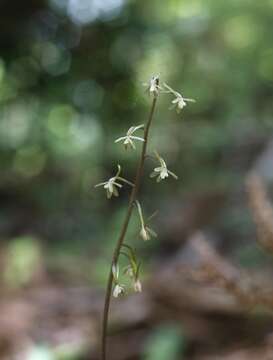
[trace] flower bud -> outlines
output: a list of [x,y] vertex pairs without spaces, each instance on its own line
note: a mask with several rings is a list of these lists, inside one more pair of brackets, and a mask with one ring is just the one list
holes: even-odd
[[142,227],[140,233],[141,238],[145,241],[150,240],[151,238],[148,231],[144,228],[146,227]]
[[142,285],[139,279],[137,279],[134,283],[134,291],[137,292],[142,292]]
[[119,284],[116,284],[114,287],[113,292],[113,296],[116,298],[124,294],[125,292],[125,287],[124,289],[123,285]]

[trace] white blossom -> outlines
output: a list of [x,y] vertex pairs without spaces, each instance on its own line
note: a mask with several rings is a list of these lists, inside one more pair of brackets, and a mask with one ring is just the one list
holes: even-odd
[[124,285],[120,284],[119,281],[119,268],[118,264],[114,264],[112,265],[112,269],[113,279],[115,284],[113,290],[113,296],[116,298],[125,293],[125,289]]
[[97,187],[103,186],[106,191],[107,195],[107,197],[109,200],[112,196],[113,195],[117,197],[119,195],[118,190],[118,188],[122,188],[122,185],[117,181],[121,181],[126,183],[132,186],[135,186],[131,182],[119,176],[121,171],[121,168],[119,164],[118,166],[118,170],[115,176],[104,182],[103,182],[96,185],[94,186]]
[[130,127],[125,136],[119,138],[115,140],[115,143],[122,141],[125,147],[126,150],[128,146],[129,146],[134,149],[136,149],[134,142],[134,140],[136,140],[144,142],[144,139],[140,137],[134,136],[133,137],[133,133],[139,129],[143,129],[144,127],[143,123],[142,125],[141,125]]
[[153,237],[157,237],[157,234],[149,227],[147,225],[144,220],[142,211],[140,203],[136,199],[135,204],[136,206],[138,211],[141,227],[139,234],[141,238],[145,241],[150,240],[152,236]]
[[160,166],[155,168],[154,169],[150,176],[151,177],[157,177],[157,182],[159,182],[164,179],[168,177],[169,177],[170,174],[173,178],[178,179],[178,177],[172,172],[168,169],[166,163],[162,157],[156,152],[155,153],[155,154],[160,164]]
[[153,230],[149,227],[147,225],[143,224],[141,227],[140,233],[139,233],[142,239],[145,241],[149,240],[153,237],[157,237],[157,235],[154,230]]
[[164,86],[168,91],[166,92],[171,93],[176,97],[172,100],[173,107],[176,107],[177,112],[179,113],[187,104],[187,102],[195,102],[195,100],[194,99],[186,98],[183,97],[182,94],[174,90],[169,86],[165,83],[164,82]]
[[161,89],[159,85],[159,76],[154,76],[150,79],[149,83],[144,83],[143,85],[147,87],[147,92],[148,90],[149,94],[154,96],[154,97],[158,96],[159,92]]
[[133,258],[129,256],[130,260],[130,264],[124,268],[124,274],[129,276],[132,281],[134,291],[137,292],[141,292],[142,290],[142,285],[139,279],[140,262],[137,265],[135,257]]
[[123,285],[117,283],[114,287],[113,292],[113,296],[116,298],[125,293],[125,289]]

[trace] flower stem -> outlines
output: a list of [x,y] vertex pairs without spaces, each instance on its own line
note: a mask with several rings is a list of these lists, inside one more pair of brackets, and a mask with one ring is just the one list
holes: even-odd
[[142,150],[137,169],[135,177],[134,186],[132,190],[130,195],[128,207],[125,219],[122,227],[121,232],[114,250],[110,269],[107,286],[105,298],[103,315],[102,332],[102,354],[101,359],[106,360],[106,345],[107,339],[108,319],[111,296],[113,281],[112,266],[117,263],[120,254],[120,250],[123,244],[131,216],[135,200],[136,200],[140,186],[144,165],[149,134],[150,128],[154,114],[157,100],[157,96],[154,95],[149,115],[144,131],[144,141],[142,146]]

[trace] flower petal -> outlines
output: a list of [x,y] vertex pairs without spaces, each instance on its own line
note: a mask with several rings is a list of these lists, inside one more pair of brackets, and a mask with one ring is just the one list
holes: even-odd
[[114,185],[113,188],[113,195],[117,197],[119,196],[119,194],[117,189]]
[[133,127],[133,132],[132,133],[138,130],[139,129],[144,128],[144,124],[143,124]]
[[180,100],[178,97],[176,98],[173,100],[172,99],[172,104],[175,104],[179,102]]
[[177,180],[178,178],[178,176],[169,170],[168,171],[168,172],[173,178]]
[[152,235],[150,236],[157,237],[158,236],[156,232],[152,229],[150,227],[146,226],[146,230]]
[[129,143],[131,147],[131,148],[135,150],[136,148],[134,143],[131,139],[131,138],[132,137],[128,138]]
[[137,279],[134,283],[134,288],[135,292],[142,292],[142,285],[139,279]]
[[114,185],[120,188],[122,188],[122,185],[116,182],[113,182]]
[[104,185],[108,183],[106,182],[101,182],[103,183],[96,184],[95,187],[105,186]]
[[126,139],[126,135],[125,137],[121,137],[115,140],[115,143],[117,143]]
[[130,136],[131,139],[138,140],[144,142],[145,140],[143,138],[134,136]]

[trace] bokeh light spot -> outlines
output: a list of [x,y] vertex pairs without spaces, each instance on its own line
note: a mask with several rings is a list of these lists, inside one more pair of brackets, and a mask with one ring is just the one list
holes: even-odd
[[83,80],[85,81],[80,81],[75,87],[73,94],[73,100],[75,104],[76,105],[84,109],[88,109],[90,108],[95,109],[100,107],[102,103],[103,97],[103,90],[95,81],[89,80]]
[[14,160],[14,167],[15,171],[26,177],[31,177],[39,175],[43,169],[45,165],[46,161],[46,154],[37,146],[30,146],[21,149],[17,151]]
[[41,51],[41,64],[44,69],[50,74],[56,76],[56,75],[60,75],[65,73],[70,69],[71,59],[70,52],[67,50],[60,47],[58,47],[54,44],[49,42],[47,42],[43,44]]
[[228,44],[232,47],[236,49],[240,49],[245,48],[252,45],[256,43],[261,31],[260,27],[253,21],[253,18],[247,15],[238,15],[240,16],[235,16],[227,20],[223,28],[224,37]]
[[70,127],[70,125],[76,115],[76,113],[72,107],[68,105],[57,105],[52,108],[52,109],[49,114],[47,125],[49,130],[56,136],[60,138],[66,138],[68,135]]
[[30,127],[31,118],[32,112],[27,106],[27,104],[21,103],[14,103],[9,106],[6,106],[0,114],[1,118],[0,125],[0,143],[8,147],[13,148],[17,147],[19,145],[27,138]]
[[98,18],[102,18],[106,19],[108,18],[112,18],[118,15],[121,9],[123,4],[123,0],[102,0],[104,1],[98,0],[68,0],[67,11],[72,20],[77,24],[86,24],[92,22]]

